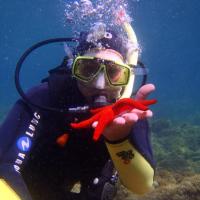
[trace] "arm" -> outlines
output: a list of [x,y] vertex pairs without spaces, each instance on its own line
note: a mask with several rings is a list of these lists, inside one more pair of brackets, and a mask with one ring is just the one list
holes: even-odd
[[[142,111],[135,109],[128,113],[125,113],[115,118],[111,124],[107,127],[103,133],[108,142],[106,142],[107,147],[116,168],[117,169],[122,182],[125,186],[133,192],[139,194],[143,194],[151,189],[153,184],[154,170],[154,163],[150,144],[150,140],[149,129],[147,120],[144,119],[152,116],[152,112],[150,110],[146,111]],[[149,84],[142,87],[138,92],[136,96],[137,99],[145,99],[147,95],[155,89],[153,85]]]
[[3,196],[3,199],[9,199],[16,200],[20,200],[20,198],[12,188],[6,183],[4,179],[0,179],[0,193],[2,198]]
[[[28,107],[24,102],[20,100],[16,102],[16,103],[1,126],[0,129],[0,183],[1,185],[0,190],[0,194],[11,199],[23,199],[22,196],[23,194],[24,199],[31,199],[27,188],[20,173],[22,167],[26,160],[31,149],[31,143],[34,143],[31,137],[26,134],[26,130],[28,134],[28,128],[33,116],[32,112],[30,111]],[[23,145],[24,142],[24,147]]]
[[[31,198],[25,183],[21,174],[21,171],[28,158],[30,153],[32,150],[37,137],[42,133],[41,128],[41,114],[35,111],[25,103],[21,100],[18,100],[10,112],[5,120],[2,124],[0,128],[0,190],[0,194],[4,196],[10,199],[20,199],[27,200],[31,199]],[[34,100],[39,99],[45,99],[41,98],[41,94],[45,94],[44,88],[38,87],[29,92],[28,96]]]
[[154,163],[150,144],[149,139],[149,134],[148,125],[146,120],[138,121],[131,133],[127,139],[117,144],[113,144],[106,142],[107,147],[116,168],[119,174],[119,176],[123,184],[130,190],[135,193],[139,194],[143,194],[151,189],[153,184],[154,170]]

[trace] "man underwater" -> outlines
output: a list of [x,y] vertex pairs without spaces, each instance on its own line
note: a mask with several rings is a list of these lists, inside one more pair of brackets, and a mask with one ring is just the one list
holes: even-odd
[[[90,113],[76,114],[70,114],[55,112],[39,109],[19,99],[10,112],[0,128],[0,197],[4,199],[20,200],[55,200],[78,199],[93,200],[114,199],[117,175],[112,165],[112,161],[123,185],[135,194],[143,194],[151,190],[153,184],[154,170],[155,166],[152,153],[149,136],[149,129],[147,118],[152,117],[152,111],[135,109],[121,113],[115,117],[103,131],[98,141],[94,142],[92,138],[93,129],[99,124],[97,120],[87,129],[74,129],[69,125],[90,118]],[[48,79],[30,90],[26,95],[34,103],[45,106],[63,108],[83,106],[87,104],[94,108],[112,104],[123,98],[131,98],[135,76],[133,68],[138,64],[138,49],[130,45],[130,41],[137,43],[133,30],[127,23],[125,27],[129,38],[125,39],[113,30],[106,30],[96,38],[93,32],[81,32],[79,42],[74,55],[73,63],[69,66],[69,60],[65,61],[56,70],[52,70]],[[140,87],[134,99],[143,100],[155,89],[153,84],[148,84]],[[69,189],[78,180],[81,184],[81,194],[72,194]]]

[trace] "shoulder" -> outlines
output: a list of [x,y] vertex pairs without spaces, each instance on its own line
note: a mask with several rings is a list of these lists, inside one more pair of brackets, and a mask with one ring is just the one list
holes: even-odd
[[28,101],[24,100],[26,101],[20,99],[18,102],[21,102],[28,107],[33,111],[34,110],[38,110],[42,112],[46,112],[46,110],[42,110],[38,107],[33,106],[34,104],[36,105],[48,107],[52,107],[53,105],[51,97],[50,99],[49,88],[48,83],[41,83],[31,88],[25,93],[27,100]]
[[52,104],[51,103],[49,88],[48,83],[42,83],[38,85],[33,87],[27,91],[26,95],[29,100],[34,103],[39,104],[37,103],[42,103],[48,105]]
[[49,90],[48,83],[45,82],[40,84],[36,86],[35,86],[28,90],[26,94],[28,96],[26,97],[32,98],[36,97],[37,95],[37,97],[49,95]]

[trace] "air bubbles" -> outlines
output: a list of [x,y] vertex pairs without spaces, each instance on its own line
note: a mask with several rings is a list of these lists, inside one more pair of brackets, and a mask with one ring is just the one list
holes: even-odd
[[78,8],[79,6],[79,4],[76,0],[73,4],[74,8]]
[[104,36],[106,32],[106,26],[105,24],[101,22],[96,22],[98,23],[93,23],[95,24],[91,27],[89,32],[90,32],[87,37],[87,42],[91,42],[95,44],[97,41],[98,40],[104,37]]
[[76,31],[81,31],[88,30],[92,25],[93,27],[94,22],[102,22],[107,25],[106,26],[118,31],[123,34],[123,30],[120,23],[124,22],[126,19],[129,23],[131,20],[127,10],[128,6],[127,0],[80,0],[74,1],[70,0],[65,3],[65,24],[70,26],[71,27],[73,32]]
[[80,8],[79,12],[81,13],[83,17],[85,16],[89,16],[94,13],[96,12],[96,11],[93,6],[92,2],[89,0],[80,0],[80,5],[79,3]]

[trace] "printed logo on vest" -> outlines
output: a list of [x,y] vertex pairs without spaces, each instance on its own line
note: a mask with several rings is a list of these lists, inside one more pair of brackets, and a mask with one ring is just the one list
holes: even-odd
[[30,151],[29,150],[31,146],[31,140],[27,137],[22,137],[18,139],[17,144],[18,149],[19,149],[24,152]]

